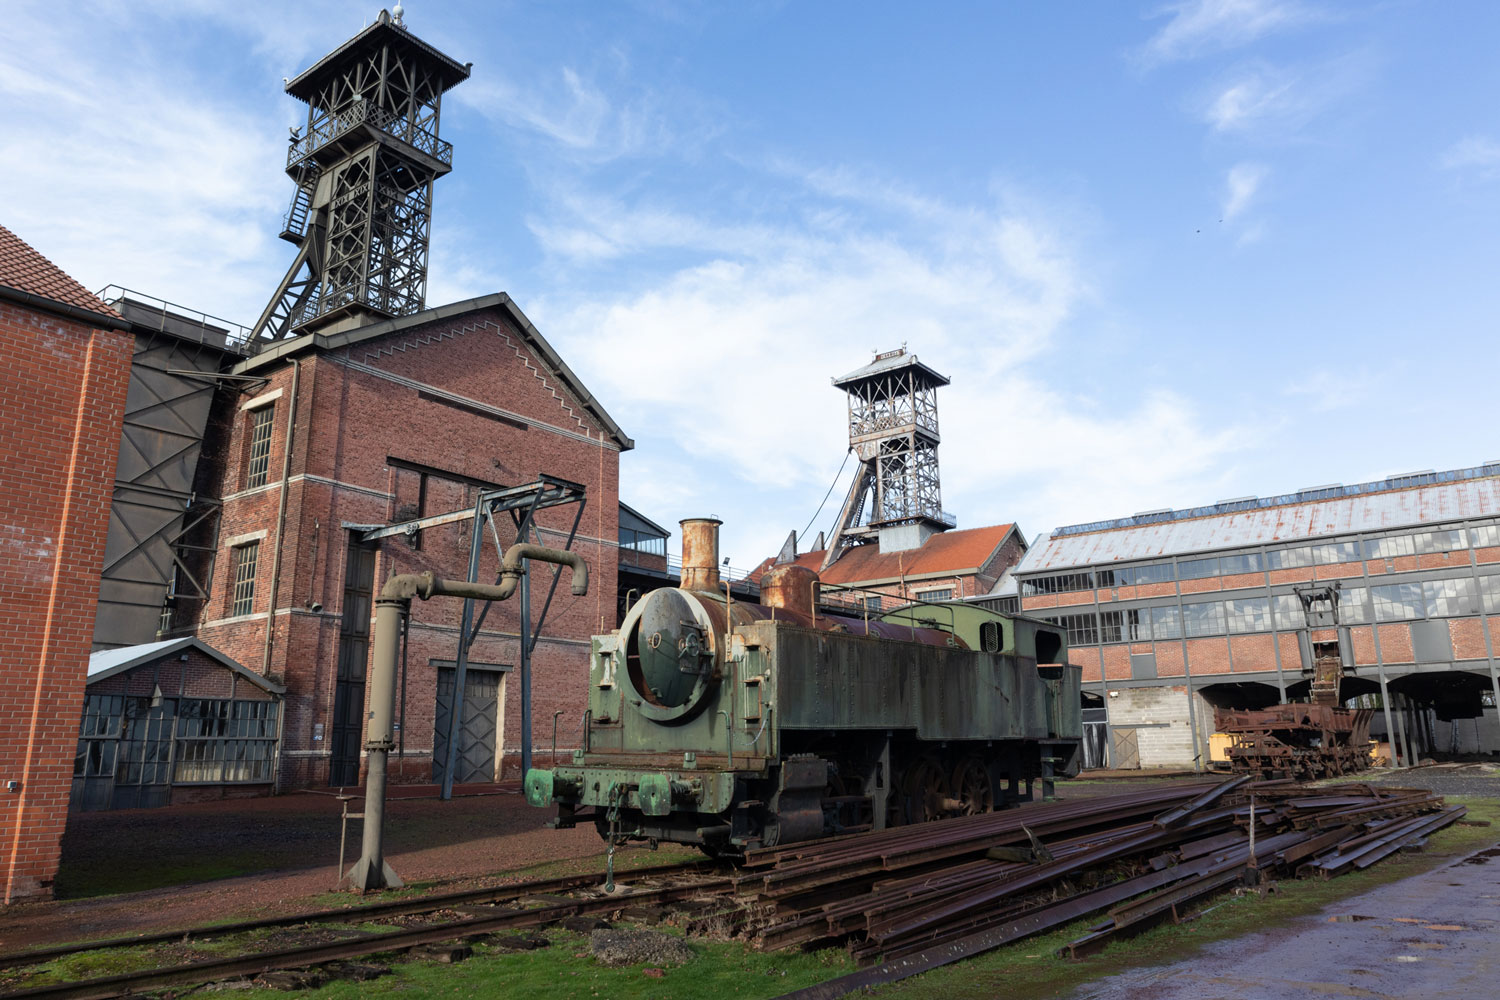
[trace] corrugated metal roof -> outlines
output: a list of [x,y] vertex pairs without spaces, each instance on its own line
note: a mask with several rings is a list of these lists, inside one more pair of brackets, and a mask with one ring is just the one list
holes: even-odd
[[887,357],[879,357],[871,363],[833,380],[833,385],[842,387],[850,383],[906,367],[914,367],[921,370],[934,385],[949,385],[951,380],[919,361],[915,354],[906,354],[904,349]]
[[194,635],[180,638],[98,651],[91,654],[88,667],[87,682],[91,684],[176,652],[188,649],[196,649],[260,688],[274,694],[285,694],[285,686],[247,668]]
[[1021,575],[1080,566],[1166,557],[1329,536],[1500,515],[1500,476],[1482,478],[1214,515],[1065,535],[1044,535],[1037,540],[1014,571]]

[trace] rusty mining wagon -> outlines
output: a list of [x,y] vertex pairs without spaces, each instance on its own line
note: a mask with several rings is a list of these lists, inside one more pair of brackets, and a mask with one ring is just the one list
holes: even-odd
[[716,520],[685,521],[682,587],[652,591],[631,609],[618,631],[593,639],[586,741],[569,764],[527,772],[526,799],[536,807],[559,806],[558,826],[592,821],[609,841],[656,840],[696,844],[712,855],[912,822],[990,811],[1032,797],[1034,781],[1077,773],[1081,754],[1080,668],[1066,663],[1066,634],[1055,626],[958,602],[913,605],[875,618],[840,617],[818,611],[818,575],[798,565],[776,566],[763,580],[760,605],[729,600],[718,583]]
[[1369,736],[1373,709],[1348,709],[1340,706],[1338,696],[1341,662],[1336,653],[1316,659],[1309,703],[1285,703],[1254,710],[1215,709],[1216,730],[1235,737],[1227,751],[1232,772],[1258,775],[1265,779],[1284,778],[1311,780],[1353,773],[1368,768],[1371,762]]

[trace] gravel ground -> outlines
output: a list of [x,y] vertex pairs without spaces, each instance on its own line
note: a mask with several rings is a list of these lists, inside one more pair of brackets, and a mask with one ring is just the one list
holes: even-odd
[[1374,784],[1389,786],[1423,788],[1443,796],[1472,796],[1500,798],[1500,764],[1484,763],[1464,763],[1460,764],[1437,764],[1408,769],[1385,769],[1371,773],[1373,777],[1362,779]]

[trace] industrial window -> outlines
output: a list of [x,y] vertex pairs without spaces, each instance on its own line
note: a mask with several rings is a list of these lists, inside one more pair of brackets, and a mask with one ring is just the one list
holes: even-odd
[[251,411],[251,419],[246,488],[251,489],[266,485],[268,476],[274,404],[270,404]]
[[1022,582],[1023,594],[1030,596],[1034,595],[1073,592],[1093,589],[1094,585],[1092,575],[1088,573],[1078,573],[1036,578]]
[[1314,561],[1319,565],[1332,565],[1360,561],[1359,543],[1351,541],[1321,544],[1313,547]]
[[1482,602],[1483,608],[1486,613],[1500,613],[1500,575],[1479,576],[1477,583]]
[[1271,627],[1271,613],[1270,602],[1266,597],[1226,601],[1226,614],[1228,631],[1232,633],[1240,633],[1269,631]]
[[270,780],[279,706],[273,702],[185,699],[180,702],[177,723],[177,752],[173,780],[178,783],[264,782]]
[[1097,619],[1094,614],[1061,615],[1052,620],[1057,625],[1067,630],[1069,645],[1099,645],[1099,635]]
[[1478,614],[1479,603],[1473,578],[1453,579],[1423,582],[1422,587],[1426,613],[1430,617],[1443,617]]
[[666,537],[652,533],[621,527],[618,534],[619,547],[651,555],[666,556]]
[[882,607],[882,597],[877,595],[863,597],[863,605],[866,610],[871,611],[880,611]]
[[1462,529],[1454,529],[1417,533],[1413,539],[1417,552],[1423,554],[1445,553],[1467,548],[1466,532]]
[[1232,575],[1262,572],[1262,561],[1259,553],[1248,553],[1237,555],[1220,557],[1221,571],[1223,575]]
[[1118,643],[1123,641],[1123,613],[1119,611],[1105,611],[1100,614],[1099,636],[1102,643]]
[[1313,565],[1312,550],[1308,546],[1288,549],[1273,550],[1267,553],[1267,564],[1269,569],[1276,570],[1308,567]]
[[235,548],[233,552],[234,577],[231,616],[246,615],[252,613],[254,604],[255,580],[259,543],[255,541]]
[[1399,535],[1365,540],[1364,546],[1366,559],[1390,559],[1403,556],[1411,556],[1414,552],[1413,541],[1410,535]]
[[1338,616],[1340,624],[1348,625],[1369,623],[1370,619],[1367,590],[1362,587],[1345,589],[1341,592],[1338,605]]
[[1209,558],[1196,560],[1182,561],[1177,564],[1177,575],[1180,580],[1190,580],[1217,576],[1219,572],[1218,558]]
[[1471,544],[1476,548],[1500,546],[1500,525],[1492,524],[1474,526],[1469,529]]
[[[1100,586],[1131,586],[1173,581],[1173,566],[1168,563],[1158,563],[1118,568],[1111,571],[1100,571]],[[1112,574],[1112,581],[1108,583],[1104,582],[1105,574]]]
[[950,600],[953,595],[952,587],[919,592],[915,595],[919,600],[931,602],[944,601]]
[[1416,583],[1404,583],[1370,588],[1376,621],[1395,621],[1417,619],[1423,616],[1424,602],[1421,584]]
[[1276,628],[1282,630],[1293,630],[1307,626],[1305,610],[1296,594],[1282,594],[1273,596],[1274,620]]
[[1176,639],[1182,637],[1181,624],[1181,616],[1178,607],[1173,606],[1150,608],[1152,623],[1152,633],[1155,639],[1159,640],[1168,639]]
[[1194,637],[1222,635],[1225,631],[1223,602],[1207,602],[1183,605],[1184,636]]

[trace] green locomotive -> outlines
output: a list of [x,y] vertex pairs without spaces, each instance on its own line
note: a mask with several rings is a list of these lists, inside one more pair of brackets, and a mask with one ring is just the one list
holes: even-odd
[[631,609],[618,631],[593,638],[586,741],[569,765],[530,770],[524,778],[527,801],[538,808],[558,804],[558,827],[592,820],[606,838],[695,843],[712,855],[1000,808],[1031,797],[1036,780],[1077,773],[1081,758],[1080,667],[1066,663],[1066,634],[1052,625],[959,602],[914,605],[871,619],[817,613],[818,576],[796,565],[774,567],[762,581],[762,604],[735,603],[718,590],[715,536],[695,546],[685,527],[683,588],[651,591]]

